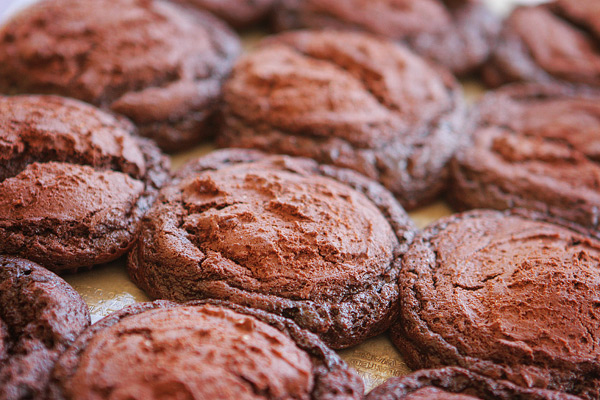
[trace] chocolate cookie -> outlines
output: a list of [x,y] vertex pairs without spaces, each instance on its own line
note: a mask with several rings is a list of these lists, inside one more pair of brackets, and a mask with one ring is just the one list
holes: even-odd
[[505,22],[496,47],[488,63],[484,69],[484,81],[491,86],[498,86],[507,82],[528,81],[543,83],[554,82],[572,82],[600,87],[600,13],[597,0],[560,0],[534,7],[517,7]]
[[220,21],[207,13],[189,9],[161,0],[111,0],[110,5],[98,0],[46,0],[29,8],[11,19],[0,31],[0,90],[6,93],[39,93],[58,94],[79,99],[127,116],[135,122],[141,135],[154,139],[164,150],[171,151],[180,150],[213,134],[212,117],[221,99],[221,85],[240,49],[238,38]]
[[30,261],[8,256],[0,256],[0,398],[4,400],[31,399],[41,398],[46,392],[51,370],[59,356],[91,322],[87,307],[77,292],[58,276]]
[[461,140],[464,108],[461,88],[449,72],[426,62],[402,46],[366,34],[328,31],[316,32],[305,31],[284,34],[268,39],[255,51],[239,60],[224,88],[224,125],[218,144],[225,147],[257,148],[269,152],[313,158],[319,162],[352,169],[378,181],[394,193],[405,208],[414,208],[434,199],[446,185],[448,161]]
[[49,399],[122,398],[147,400],[168,398],[207,399],[362,399],[363,382],[335,353],[327,348],[315,335],[300,329],[290,320],[257,310],[217,301],[192,302],[182,305],[166,301],[132,305],[103,319],[84,332],[59,360],[53,374]]
[[480,1],[474,0],[308,0],[281,0],[276,7],[275,25],[277,30],[304,28],[319,29],[327,28],[331,29],[363,31],[383,36],[396,41],[403,41],[416,52],[445,66],[457,74],[464,75],[472,72],[485,62],[501,26],[499,19]]
[[488,94],[476,107],[472,118],[475,129],[472,145],[459,151],[451,164],[452,180],[449,190],[449,199],[458,209],[479,208],[490,208],[503,209],[517,207],[533,209],[575,222],[594,229],[598,228],[600,213],[600,101],[600,94],[561,86],[542,87],[535,85],[516,85]]
[[525,211],[485,211],[478,210],[441,219],[425,229],[415,241],[404,258],[400,279],[401,291],[401,315],[397,324],[392,327],[392,339],[411,368],[429,368],[447,365],[457,365],[496,379],[507,380],[522,386],[564,391],[584,398],[597,399],[600,395],[600,350],[597,345],[600,326],[600,276],[598,272],[600,261],[600,243],[575,225],[569,227],[544,221],[548,216]]
[[421,370],[406,376],[392,378],[373,390],[366,396],[366,400],[437,400],[441,399],[456,400],[482,399],[489,400],[576,400],[581,398],[561,392],[532,388],[524,388],[513,384],[507,381],[494,380],[458,367],[447,367],[442,369],[428,370]]
[[232,26],[238,29],[243,29],[262,21],[269,15],[276,0],[172,0],[208,11],[216,15],[227,22]]
[[158,201],[144,220],[140,239],[130,254],[128,266],[131,279],[153,297],[180,301],[204,298],[217,298],[261,309],[291,318],[299,325],[316,333],[329,345],[335,348],[351,346],[386,330],[397,314],[399,262],[414,234],[413,224],[391,194],[378,184],[351,171],[320,165],[311,160],[278,156],[268,156],[257,151],[232,149],[219,151],[192,162],[178,172],[172,184],[162,190]]
[[55,272],[107,262],[116,259],[129,250],[136,236],[142,216],[149,209],[157,195],[160,187],[168,178],[169,162],[151,141],[137,137],[132,124],[81,102],[53,96],[24,96],[0,97],[0,253],[18,255],[40,263]]

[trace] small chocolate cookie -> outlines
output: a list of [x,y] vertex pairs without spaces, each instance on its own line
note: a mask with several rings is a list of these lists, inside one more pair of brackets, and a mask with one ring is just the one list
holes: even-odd
[[120,398],[149,400],[166,398],[242,400],[259,399],[361,399],[363,394],[363,381],[333,351],[328,349],[315,335],[301,329],[290,320],[258,310],[218,301],[204,301],[179,304],[165,301],[132,305],[103,319],[84,332],[59,360],[52,376],[49,399],[107,399]]
[[505,21],[496,47],[483,72],[485,82],[491,86],[498,86],[508,82],[527,81],[542,83],[555,82],[570,82],[600,87],[600,9],[597,0],[558,0],[553,2],[533,7],[517,7]]
[[449,190],[449,200],[457,209],[480,208],[505,209],[515,207],[533,209],[575,222],[590,228],[598,229],[600,220],[600,94],[562,86],[514,85],[489,94],[478,104],[473,113],[472,123],[475,127],[472,145],[458,151],[451,165],[452,179]]
[[0,31],[0,91],[10,94],[21,93],[37,93],[58,94],[79,99],[127,116],[135,122],[141,135],[154,139],[163,150],[172,151],[183,149],[213,134],[211,119],[221,99],[221,85],[240,50],[239,40],[227,26],[211,15],[161,0],[111,0],[108,6],[106,2],[95,0],[46,0],[32,6],[8,21]]
[[385,331],[397,314],[399,262],[414,235],[413,224],[391,194],[378,184],[351,171],[320,165],[311,160],[279,156],[268,156],[257,151],[230,149],[216,152],[190,163],[177,173],[172,184],[162,190],[158,201],[144,220],[140,239],[130,254],[128,267],[131,278],[152,297],[181,301],[204,298],[217,298],[268,311],[291,318],[302,327],[311,330],[333,348],[343,348]]
[[600,243],[575,225],[569,227],[546,222],[547,216],[522,210],[505,212],[476,210],[442,219],[426,228],[414,242],[404,259],[400,278],[401,292],[400,320],[392,328],[392,339],[411,368],[432,368],[447,365],[458,365],[494,379],[509,380],[521,386],[557,390],[592,399],[600,398],[600,350],[598,343],[600,328]]
[[392,378],[373,390],[366,396],[366,400],[473,400],[477,399],[490,400],[576,400],[581,398],[560,392],[541,389],[520,387],[507,381],[494,380],[458,367],[448,367],[434,370],[421,370],[406,376]]
[[312,158],[322,163],[353,169],[379,182],[392,191],[408,210],[433,200],[445,186],[448,174],[447,164],[461,140],[463,132],[464,106],[460,86],[448,71],[430,64],[400,45],[362,33],[326,31],[318,32],[305,31],[282,34],[265,40],[257,50],[239,60],[224,88],[224,127],[217,143],[224,147],[257,148],[264,151]]
[[137,137],[132,124],[79,101],[53,96],[31,96],[0,97],[0,253],[18,255],[40,263],[55,272],[107,262],[116,259],[129,250],[136,236],[142,216],[151,206],[158,193],[158,189],[169,179],[169,161],[150,140]]
[[90,323],[90,319],[87,306],[76,291],[63,280],[51,272],[28,260],[7,256],[0,256],[0,399],[7,400],[39,399],[45,394],[52,368],[60,355]]
[[272,10],[274,3],[278,0],[170,0],[185,4],[211,12],[227,22],[237,29],[244,29],[265,20]]
[[465,75],[474,71],[486,61],[501,26],[499,19],[480,0],[296,0],[281,0],[276,6],[275,28],[279,30],[303,28],[320,29],[326,28],[330,29],[364,31],[405,43],[416,52],[447,67],[457,75]]

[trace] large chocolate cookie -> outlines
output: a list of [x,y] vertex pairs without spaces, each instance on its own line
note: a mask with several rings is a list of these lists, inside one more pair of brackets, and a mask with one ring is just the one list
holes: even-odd
[[96,0],[46,0],[27,9],[10,20],[0,30],[0,90],[6,93],[37,93],[58,94],[79,99],[125,115],[135,122],[141,135],[152,138],[164,149],[170,151],[182,149],[210,135],[213,131],[211,119],[221,97],[221,85],[239,51],[239,42],[232,32],[221,22],[207,13],[192,10],[161,0],[111,0],[110,4]]
[[452,182],[449,190],[450,200],[458,209],[477,208],[490,208],[503,209],[518,207],[533,209],[575,222],[594,229],[598,228],[600,213],[600,111],[600,93],[593,93],[562,86],[543,87],[535,85],[515,85],[489,94],[478,104],[473,113],[474,132],[472,145],[457,152],[456,158],[452,163]]
[[119,398],[151,400],[168,398],[241,400],[260,399],[362,399],[363,382],[335,353],[327,348],[315,335],[300,329],[290,320],[260,311],[222,302],[195,302],[182,305],[166,301],[132,305],[103,319],[84,332],[59,360],[52,376],[50,399],[110,399]]
[[172,184],[163,189],[156,204],[144,220],[140,239],[129,256],[129,272],[132,279],[152,297],[181,301],[204,298],[218,298],[261,309],[294,319],[300,326],[316,333],[329,345],[335,348],[347,347],[386,330],[397,314],[398,285],[397,280],[401,258],[413,237],[414,229],[411,221],[389,192],[379,185],[351,171],[320,165],[311,160],[279,156],[268,156],[257,151],[232,149],[219,151],[192,162],[179,171]]
[[225,125],[217,143],[221,146],[255,148],[270,152],[313,158],[319,162],[352,169],[378,181],[394,193],[405,208],[414,208],[435,198],[445,186],[448,173],[447,163],[462,138],[463,108],[462,92],[457,82],[448,71],[431,65],[404,47],[366,34],[334,31],[316,32],[305,31],[284,34],[268,39],[255,51],[239,60],[224,89],[225,106],[224,111]]
[[497,86],[508,82],[529,81],[543,83],[561,81],[600,86],[600,8],[597,0],[558,0],[548,4],[532,7],[517,7],[505,22],[499,41],[484,71],[484,79],[488,85]]
[[51,370],[59,356],[89,324],[90,319],[86,305],[76,291],[60,278],[49,271],[27,260],[6,256],[0,256],[0,399],[7,400],[39,399],[45,395]]
[[532,388],[526,388],[515,385],[507,381],[495,380],[458,367],[447,367],[433,370],[421,370],[406,376],[392,378],[373,390],[366,396],[366,400],[473,400],[477,399],[490,400],[576,400],[581,398],[561,392]]
[[509,380],[518,385],[563,391],[596,400],[600,395],[600,349],[597,344],[600,325],[600,242],[582,232],[574,225],[570,227],[544,222],[545,216],[524,211],[483,211],[479,210],[444,218],[425,229],[404,257],[401,275],[401,318],[392,328],[392,339],[411,368],[429,368],[447,365],[457,365],[496,379]]
[[243,29],[264,20],[269,16],[274,4],[277,0],[170,0],[199,8],[211,12],[227,22],[232,26],[238,29]]
[[161,186],[168,178],[168,161],[151,141],[137,137],[132,124],[81,102],[53,96],[24,96],[0,97],[0,252],[21,256],[40,263],[54,272],[107,262],[124,254],[131,246],[137,234],[142,216],[150,208]]
[[368,32],[406,43],[416,52],[445,66],[457,74],[462,75],[472,72],[480,66],[487,58],[500,28],[499,19],[487,9],[483,2],[475,0],[282,0],[277,5],[275,23],[277,30],[301,28],[351,30]]

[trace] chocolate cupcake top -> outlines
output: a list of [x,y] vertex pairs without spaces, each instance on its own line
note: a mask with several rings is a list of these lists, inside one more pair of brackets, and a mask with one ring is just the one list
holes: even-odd
[[217,152],[189,164],[178,172],[173,184],[163,189],[159,201],[145,220],[141,237],[129,260],[129,272],[134,281],[153,297],[186,300],[200,298],[220,298],[263,309],[293,318],[299,325],[317,333],[332,347],[346,347],[384,330],[396,313],[397,284],[396,280],[400,259],[413,235],[413,225],[392,196],[377,184],[349,171],[320,166],[311,160],[265,155],[261,153],[236,149]]
[[263,20],[269,15],[276,0],[171,0],[206,10],[216,15],[227,22],[232,26],[238,29],[246,28]]
[[239,147],[254,147],[266,151],[309,157],[321,162],[353,169],[380,182],[394,193],[406,207],[413,207],[436,196],[443,186],[446,174],[446,163],[459,142],[463,108],[462,93],[456,80],[445,70],[432,66],[405,48],[388,41],[360,33],[327,31],[321,32],[304,31],[284,34],[265,40],[257,50],[240,59],[225,87],[225,125],[218,144]]
[[600,14],[597,10],[598,6],[595,0],[559,0],[534,7],[517,7],[505,22],[499,41],[484,72],[485,82],[492,86],[498,86],[504,83],[518,81],[529,81],[546,83],[558,81],[600,86],[600,53],[598,49],[600,38]]
[[206,13],[183,8],[163,0],[113,0],[108,7],[105,2],[94,0],[52,0],[35,4],[8,21],[0,31],[0,89],[6,93],[40,93],[57,94],[80,99],[125,115],[137,124],[142,135],[151,137],[167,150],[176,150],[196,141],[208,132],[201,124],[214,110],[220,98],[222,79],[229,73],[233,60],[239,52],[239,41],[222,22]]
[[362,382],[333,351],[326,348],[314,335],[300,329],[291,321],[260,311],[220,302],[195,302],[182,305],[165,301],[143,303],[128,307],[101,320],[81,335],[60,359],[54,371],[50,394],[50,399],[100,398],[126,397],[133,399],[161,399],[166,395],[197,399],[215,398],[226,399],[361,399],[363,390]]
[[458,151],[452,166],[453,181],[450,186],[451,200],[459,209],[472,208],[498,208],[522,207],[540,211],[573,221],[590,228],[598,229],[600,202],[600,120],[600,93],[560,86],[514,85],[489,94],[477,105],[473,114],[474,133],[472,145]]
[[600,325],[599,298],[600,280],[598,269],[600,258],[600,244],[574,225],[570,228],[543,221],[548,217],[523,211],[473,211],[442,219],[424,230],[404,257],[401,278],[401,319],[392,329],[393,340],[411,367],[417,368],[456,364],[496,379],[509,380],[526,387],[536,387],[563,391],[587,398],[598,398],[600,383],[600,367],[596,333]]
[[580,398],[565,393],[541,389],[519,387],[507,381],[494,380],[458,367],[448,367],[434,370],[421,370],[406,376],[392,378],[373,390],[366,396],[366,400],[436,400],[440,399],[457,400],[472,400],[476,399],[491,400],[576,400]]
[[0,252],[19,255],[44,264],[47,268],[57,271],[108,262],[124,254],[132,244],[142,216],[150,207],[163,183],[168,179],[168,161],[150,141],[134,136],[135,130],[132,124],[78,101],[52,96],[0,97]]
[[11,400],[41,398],[46,392],[51,370],[59,356],[91,322],[87,307],[77,292],[58,276],[30,261],[8,256],[0,256],[0,399]]
[[473,71],[486,60],[500,27],[499,20],[479,0],[401,0],[282,0],[276,7],[275,25],[278,30],[302,28],[351,30],[368,32],[406,43],[418,53],[447,67],[457,74],[465,74]]

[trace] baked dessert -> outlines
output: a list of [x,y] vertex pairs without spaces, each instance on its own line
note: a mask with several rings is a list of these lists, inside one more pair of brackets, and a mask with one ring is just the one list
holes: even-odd
[[211,12],[237,29],[244,29],[263,21],[269,16],[276,0],[173,0],[178,2]]
[[485,62],[499,32],[501,25],[499,19],[480,0],[281,0],[275,9],[275,28],[279,30],[304,28],[317,29],[329,29],[363,31],[383,36],[392,40],[404,42],[416,52],[447,67],[455,74],[464,75],[474,72]]
[[215,133],[213,116],[221,98],[221,85],[240,50],[239,39],[227,26],[208,13],[187,8],[162,0],[112,0],[109,7],[104,1],[90,0],[47,0],[33,5],[8,21],[0,30],[0,91],[7,94],[26,93],[56,94],[79,99],[124,115],[135,122],[141,135],[154,139],[163,150],[172,151],[184,149]]
[[533,7],[529,6],[517,7],[506,20],[494,51],[483,73],[485,82],[491,86],[498,86],[508,82],[527,81],[540,83],[561,82],[568,82],[593,86],[600,86],[600,13],[597,0],[556,0],[549,3]]
[[59,360],[53,373],[49,399],[73,399],[86,398],[103,399],[122,398],[147,400],[168,398],[204,399],[362,399],[363,385],[360,377],[314,335],[301,329],[290,320],[260,311],[222,302],[195,302],[182,305],[166,301],[156,301],[152,303],[139,303],[112,314],[95,324],[81,335]]
[[589,228],[597,229],[599,221],[600,191],[600,93],[564,86],[542,86],[529,84],[510,86],[488,94],[474,109],[472,119],[474,130],[472,144],[458,151],[451,164],[452,180],[448,192],[450,202],[459,210],[471,208],[486,208],[505,209],[515,207],[533,209],[578,223]]
[[137,235],[142,216],[148,211],[158,193],[159,188],[169,179],[169,161],[150,140],[137,137],[132,123],[78,101],[54,96],[31,95],[10,97],[0,96],[0,253],[16,255],[35,261],[56,272],[108,262],[121,256],[128,251]]
[[251,150],[229,149],[215,152],[191,162],[178,171],[172,183],[164,187],[157,202],[144,220],[140,238],[128,258],[128,268],[131,279],[152,297],[182,301],[206,298],[222,299],[291,318],[301,327],[316,333],[325,343],[334,348],[348,347],[386,330],[397,314],[398,278],[401,257],[407,249],[415,231],[413,224],[391,194],[378,184],[351,171],[318,164],[312,160],[270,155]]
[[395,194],[405,208],[410,209],[424,204],[435,198],[445,186],[448,173],[447,164],[463,137],[464,105],[460,85],[447,70],[430,64],[400,45],[362,33],[326,31],[304,31],[283,34],[267,39],[254,51],[239,60],[224,88],[224,126],[217,142],[222,147],[256,148],[268,152],[313,158],[319,162],[352,169],[378,181]]
[[491,379],[458,367],[447,367],[439,369],[417,371],[407,376],[391,378],[381,385],[374,389],[366,396],[366,400],[471,400],[475,399],[496,400],[577,400],[579,397],[560,392],[534,388],[524,388],[505,381]]
[[457,365],[495,379],[511,381],[520,386],[562,391],[589,399],[597,399],[600,395],[600,367],[597,334],[600,323],[599,299],[600,281],[598,267],[600,260],[600,243],[575,224],[570,226],[547,222],[548,216],[522,210],[507,211],[475,210],[444,218],[426,228],[415,240],[404,258],[400,279],[401,291],[401,310],[399,322],[392,326],[392,339],[411,368],[433,368],[446,365]]
[[59,356],[90,323],[87,306],[76,291],[57,275],[28,260],[8,256],[0,255],[0,398],[4,400],[21,400],[42,398],[46,391],[51,371]]

